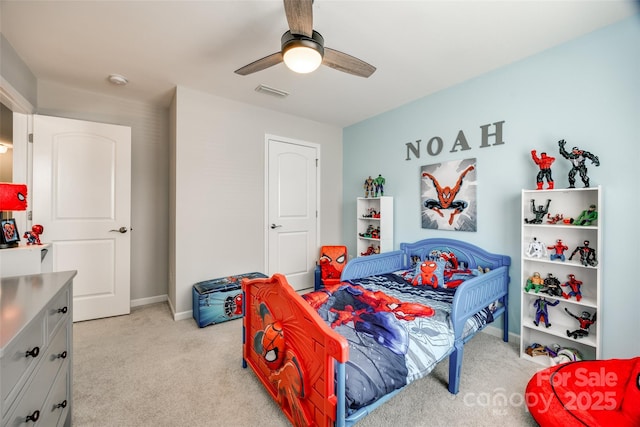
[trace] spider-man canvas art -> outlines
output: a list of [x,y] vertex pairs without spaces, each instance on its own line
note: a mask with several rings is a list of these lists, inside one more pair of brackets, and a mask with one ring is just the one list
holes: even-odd
[[421,200],[422,228],[464,231],[477,231],[476,214],[476,159],[472,158],[422,166],[421,171]]

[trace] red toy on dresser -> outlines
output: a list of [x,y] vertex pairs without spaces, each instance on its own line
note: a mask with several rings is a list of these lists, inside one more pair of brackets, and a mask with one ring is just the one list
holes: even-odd
[[629,359],[614,359],[572,362],[551,367],[537,373],[530,380],[526,389],[526,400],[528,408],[533,417],[541,427],[561,426],[565,427],[584,426],[594,427],[601,426],[631,427],[640,425],[640,357]]

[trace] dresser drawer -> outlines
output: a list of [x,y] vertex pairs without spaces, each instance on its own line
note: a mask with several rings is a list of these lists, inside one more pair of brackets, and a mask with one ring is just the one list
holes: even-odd
[[32,322],[27,327],[6,349],[0,362],[0,376],[2,379],[2,407],[4,412],[20,391],[27,377],[39,361],[44,357],[43,350],[45,348],[44,325],[44,316],[41,314]]
[[70,379],[71,371],[69,367],[70,363],[66,362],[63,366],[58,375],[43,406],[40,416],[40,419],[36,425],[46,427],[63,426],[71,409],[71,399],[69,395],[70,391]]
[[46,319],[48,336],[51,337],[55,331],[57,326],[66,319],[66,317],[70,311],[71,307],[71,290],[68,286],[64,291],[54,298],[48,306]]
[[68,324],[66,327],[60,328],[54,337],[42,359],[36,371],[20,394],[17,404],[9,411],[10,415],[6,418],[7,426],[19,426],[24,424],[28,417],[32,417],[32,421],[42,426],[49,425],[40,422],[39,419],[45,415],[50,416],[51,408],[45,408],[44,403],[47,398],[61,366],[66,367],[62,370],[69,370],[69,357],[70,353],[68,335],[72,324]]

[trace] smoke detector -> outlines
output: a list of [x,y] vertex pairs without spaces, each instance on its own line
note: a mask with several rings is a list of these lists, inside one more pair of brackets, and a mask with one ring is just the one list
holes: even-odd
[[117,74],[110,74],[108,77],[108,81],[113,84],[115,85],[122,86],[126,85],[128,83],[128,79],[125,77],[121,75]]

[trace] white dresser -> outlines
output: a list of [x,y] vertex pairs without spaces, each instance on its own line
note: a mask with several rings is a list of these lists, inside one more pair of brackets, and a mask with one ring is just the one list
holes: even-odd
[[1,427],[36,426],[50,427],[71,425],[72,391],[72,302],[73,298],[72,283],[77,271],[69,271],[2,278],[0,292],[0,403]]
[[52,245],[47,243],[40,245],[29,245],[23,244],[18,247],[0,250],[0,277],[6,277],[50,272],[53,271],[53,264]]

